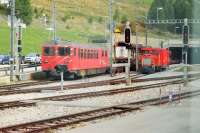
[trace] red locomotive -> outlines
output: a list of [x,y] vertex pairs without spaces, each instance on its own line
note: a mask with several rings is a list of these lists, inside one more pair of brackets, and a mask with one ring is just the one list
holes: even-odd
[[64,74],[65,76],[73,78],[80,76],[91,75],[100,73],[104,73],[108,71],[110,65],[109,58],[109,54],[107,49],[93,46],[80,45],[67,42],[59,42],[58,44],[50,43],[47,44],[42,47],[42,62],[41,66],[43,71],[51,74],[52,75],[57,75],[58,77],[58,73],[56,71],[56,67],[59,65],[65,66],[67,70]]
[[168,49],[158,48],[152,48],[148,47],[150,48],[141,48],[141,53],[139,57],[140,72],[141,71],[143,73],[151,73],[161,71],[165,69],[169,66],[170,62],[169,55],[169,51]]

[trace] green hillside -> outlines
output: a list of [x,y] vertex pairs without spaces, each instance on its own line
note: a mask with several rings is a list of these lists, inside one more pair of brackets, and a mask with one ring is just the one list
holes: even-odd
[[[69,40],[77,42],[86,43],[91,36],[107,36],[109,33],[108,28],[108,0],[76,0],[78,1],[72,0],[56,0],[57,24],[57,35],[60,39],[65,40]],[[34,15],[34,20],[32,24],[23,30],[23,55],[32,52],[36,52],[40,53],[42,44],[47,41],[51,40],[53,34],[47,30],[46,30],[51,23],[51,15],[50,10],[52,6],[51,0],[32,0],[32,3]],[[144,16],[149,8],[153,0],[114,0],[113,7],[113,13],[115,13],[117,9],[119,13],[116,23],[119,23],[124,16],[129,20],[134,21],[136,16],[136,14]],[[9,53],[9,29],[6,20],[0,22],[0,45],[1,45],[0,49],[0,53]],[[44,20],[43,15],[46,13],[48,20],[47,26],[44,25]]]

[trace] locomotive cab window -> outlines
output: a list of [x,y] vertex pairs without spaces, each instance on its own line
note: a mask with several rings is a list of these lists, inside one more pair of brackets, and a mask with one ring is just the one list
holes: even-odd
[[59,56],[65,56],[66,54],[66,48],[64,47],[60,47],[59,46],[58,51]]
[[53,56],[54,54],[54,48],[50,47],[45,47],[44,50],[44,55],[47,56]]

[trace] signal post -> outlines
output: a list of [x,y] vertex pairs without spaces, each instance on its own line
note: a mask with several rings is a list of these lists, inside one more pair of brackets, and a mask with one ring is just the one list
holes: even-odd
[[[130,74],[131,54],[131,48],[132,50],[131,41],[131,31],[130,24],[131,23],[127,22],[126,27],[124,29],[124,41],[125,39],[123,47],[124,45],[128,50],[128,63],[116,63],[112,64],[112,68],[125,67],[126,75],[126,81],[127,85],[130,85],[131,83]],[[115,31],[116,34],[115,35],[116,39],[115,37],[115,43],[116,43],[122,39],[117,37],[120,32],[120,30],[118,29],[116,30]]]
[[130,85],[131,84],[130,73],[130,67],[131,61],[130,63],[131,59],[131,31],[130,24],[128,21],[124,30],[125,38],[125,42],[127,46],[128,50],[128,63],[125,68],[127,69],[125,69],[126,71],[126,75],[127,85]]
[[60,81],[61,91],[65,90],[64,89],[64,84],[63,86],[64,82],[64,73],[67,72],[67,68],[66,65],[57,65],[55,69],[56,69],[56,72],[60,74],[61,82]]
[[188,62],[187,60],[188,56],[188,50],[189,36],[189,32],[188,19],[184,19],[183,32],[183,52],[185,61],[184,64],[184,82],[185,80],[184,85],[186,86],[188,82],[188,70],[187,66]]
[[20,74],[21,62],[21,58],[22,44],[22,28],[20,20],[17,22],[16,29],[16,44],[17,42],[16,47],[16,51],[15,55],[16,59],[15,58],[16,64],[16,75],[18,78],[19,80],[20,78]]

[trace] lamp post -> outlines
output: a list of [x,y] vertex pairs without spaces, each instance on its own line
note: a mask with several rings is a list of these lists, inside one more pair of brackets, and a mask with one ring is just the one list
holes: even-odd
[[53,34],[53,40],[55,44],[56,40],[56,5],[55,0],[52,0],[52,16],[53,14],[52,18],[52,22]]
[[159,11],[164,9],[162,7],[158,7],[157,10],[157,22],[159,19]]

